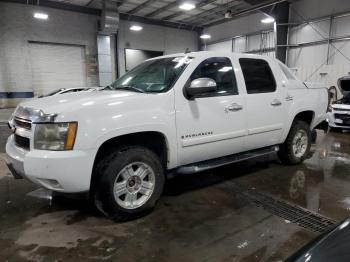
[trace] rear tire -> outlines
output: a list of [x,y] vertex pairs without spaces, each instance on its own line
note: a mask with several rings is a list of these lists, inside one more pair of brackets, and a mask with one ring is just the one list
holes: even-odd
[[154,153],[148,149],[143,147],[134,146],[120,148],[103,159],[97,164],[95,177],[98,177],[94,197],[96,207],[106,214],[114,220],[120,222],[132,220],[143,216],[149,213],[155,206],[162,193],[164,185],[164,171],[159,157]]
[[311,131],[311,143],[314,144],[316,143],[317,137],[317,132],[315,129]]
[[301,163],[306,159],[309,154],[311,145],[311,133],[309,125],[305,122],[300,120],[295,120],[293,123],[286,140],[281,146],[280,144],[280,149],[278,152],[278,156],[280,160],[283,164],[291,165],[295,165]]

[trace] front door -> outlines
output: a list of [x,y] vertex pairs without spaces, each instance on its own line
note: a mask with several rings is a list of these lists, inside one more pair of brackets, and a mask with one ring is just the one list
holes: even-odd
[[191,100],[185,97],[184,92],[181,88],[177,88],[175,96],[176,118],[178,144],[178,160],[181,165],[219,157],[239,152],[244,150],[245,138],[247,133],[245,125],[245,116],[246,110],[244,98],[239,92],[233,66],[231,60],[227,57],[215,57],[196,62],[196,66],[189,78],[188,83],[199,78],[210,78],[216,81],[217,87],[217,91],[208,93],[204,93]]

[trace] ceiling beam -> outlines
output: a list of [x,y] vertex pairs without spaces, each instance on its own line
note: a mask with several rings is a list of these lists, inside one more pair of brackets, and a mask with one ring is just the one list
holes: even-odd
[[148,0],[139,5],[127,12],[128,14],[132,14],[136,13],[141,10],[149,6],[154,2],[158,0]]
[[122,13],[120,13],[120,19],[128,21],[130,21],[147,24],[170,27],[172,28],[181,29],[199,32],[204,29],[200,26],[196,26],[184,23],[165,21],[154,19],[138,16]]
[[85,6],[85,7],[89,7],[95,0],[90,0]]
[[269,7],[276,4],[288,1],[289,0],[273,0],[275,1],[271,1],[256,5],[249,8],[232,14],[232,18],[228,19],[224,18],[222,18],[213,22],[207,22],[199,24],[196,25],[208,27],[211,26],[216,25],[230,21],[237,18],[237,17],[245,15],[252,12],[258,11],[265,8]]
[[229,5],[221,6],[208,10],[197,15],[196,16],[185,19],[184,20],[185,23],[199,20],[215,15],[216,15],[221,12],[224,11],[226,12],[228,10],[238,6],[240,3],[235,1],[228,4]]
[[121,1],[117,1],[117,7],[119,7],[125,3],[127,1],[125,0],[119,0]]
[[[74,5],[58,2],[46,0],[40,0],[39,4],[42,6],[58,9],[63,10],[71,11],[81,13],[90,14],[99,16],[101,14],[101,10],[90,8],[83,6]],[[37,0],[0,0],[2,2],[6,2],[22,4],[31,5],[38,5]]]
[[[168,21],[164,21],[153,19],[122,13],[120,13],[120,19],[123,20],[132,21],[140,23],[155,25],[168,27],[172,28],[181,29],[199,32],[203,29],[202,27],[190,25],[191,24],[172,22]],[[92,8],[87,8],[87,7],[68,4],[60,2],[56,2],[47,0],[40,0],[40,6],[45,7],[68,11],[94,15],[101,16],[101,10]],[[27,5],[33,5],[37,6],[37,0],[0,0],[0,2],[6,2],[22,4]]]
[[178,4],[178,2],[176,1],[174,2],[172,2],[163,7],[160,8],[150,13],[145,15],[145,17],[152,17],[157,15],[161,13],[177,6]]

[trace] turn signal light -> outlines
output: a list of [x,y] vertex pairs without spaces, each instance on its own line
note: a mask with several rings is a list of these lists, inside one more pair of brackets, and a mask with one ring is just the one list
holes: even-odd
[[67,136],[65,148],[67,150],[72,150],[74,145],[77,129],[77,124],[76,122],[73,122],[69,123]]

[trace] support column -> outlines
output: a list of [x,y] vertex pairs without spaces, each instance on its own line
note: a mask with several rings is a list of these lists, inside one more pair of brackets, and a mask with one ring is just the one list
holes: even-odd
[[119,24],[118,2],[110,0],[103,0],[103,6],[101,14],[100,25],[100,30],[97,36],[98,63],[99,75],[99,86],[105,86],[111,84],[115,79],[117,75],[116,72],[117,62],[115,53],[117,48],[117,35]]
[[274,27],[275,35],[275,40],[276,46],[275,57],[281,61],[281,62],[286,63],[287,53],[287,49],[286,45],[288,44],[288,33],[289,11],[289,2],[281,2],[283,3],[276,4],[276,5],[271,15],[275,18],[275,29]]
[[111,37],[108,35],[98,35],[97,38],[98,61],[99,77],[99,86],[106,86],[112,83],[113,78],[112,77],[112,65],[111,44]]

